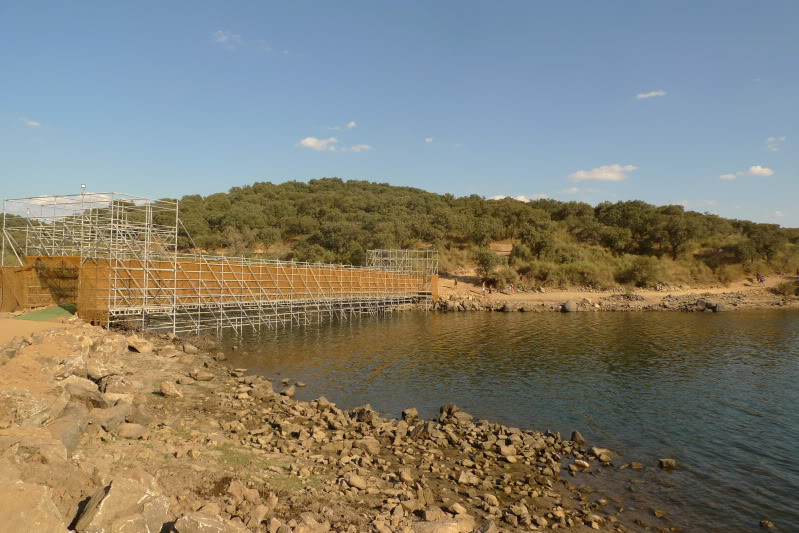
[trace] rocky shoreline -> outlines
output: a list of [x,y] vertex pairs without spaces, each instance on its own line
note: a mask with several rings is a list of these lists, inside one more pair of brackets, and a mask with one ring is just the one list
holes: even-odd
[[649,514],[650,525],[602,499],[569,485],[569,477],[613,467],[614,453],[587,445],[578,432],[566,440],[556,433],[521,430],[475,419],[452,404],[443,405],[438,419],[422,420],[413,408],[404,411],[401,419],[384,418],[367,406],[344,411],[322,397],[306,403],[292,398],[300,384],[284,379],[279,384],[228,366],[212,340],[182,340],[170,335],[144,337],[107,331],[72,319],[60,327],[19,338],[0,348],[0,521],[7,533],[76,531],[80,533],[143,532],[213,533],[254,531],[275,533],[356,532],[404,533],[511,532],[550,529],[624,531],[653,527],[661,531],[672,531],[662,513]]
[[642,311],[715,312],[750,309],[799,309],[799,297],[784,296],[764,290],[741,292],[684,294],[667,294],[653,301],[635,293],[618,293],[602,296],[584,297],[578,300],[566,300],[560,303],[535,301],[516,298],[511,300],[500,295],[490,297],[452,294],[442,298],[432,306],[434,310],[446,312],[481,311],[508,312],[617,312]]

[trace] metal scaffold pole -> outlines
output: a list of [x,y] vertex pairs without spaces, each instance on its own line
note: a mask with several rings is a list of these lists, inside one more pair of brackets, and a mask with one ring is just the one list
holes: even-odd
[[367,250],[367,266],[318,264],[201,254],[187,233],[191,253],[181,253],[179,240],[181,224],[178,200],[158,200],[118,193],[83,193],[76,195],[34,197],[4,200],[2,256],[4,266],[7,247],[23,262],[16,250],[25,250],[25,255],[78,260],[78,314],[100,325],[166,330],[176,334],[233,329],[304,325],[328,319],[381,314],[403,305],[420,304],[428,309],[432,301],[431,283],[438,271],[438,256],[435,250]]

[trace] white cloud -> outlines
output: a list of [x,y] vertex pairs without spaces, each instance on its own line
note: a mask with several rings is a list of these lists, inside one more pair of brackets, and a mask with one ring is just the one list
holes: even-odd
[[225,30],[217,30],[212,33],[212,40],[216,43],[230,49],[234,49],[244,44],[244,41],[241,35]]
[[751,176],[770,176],[774,174],[774,172],[772,169],[758,165],[753,165],[746,171],[745,171],[744,175]]
[[606,165],[594,168],[590,170],[580,170],[569,176],[570,180],[579,182],[584,181],[622,181],[627,178],[626,173],[639,169],[634,165],[626,165],[614,164],[612,165]]
[[432,143],[434,139],[432,138],[434,137],[426,137],[425,139],[424,137],[424,142],[427,143]]
[[775,173],[772,169],[758,165],[752,165],[749,169],[732,173],[722,174],[719,179],[726,180],[734,180],[740,176],[745,176],[764,177],[771,176]]
[[766,139],[766,149],[771,152],[778,152],[782,144],[786,141],[787,137],[785,136],[771,136]]
[[347,147],[339,146],[337,137],[322,138],[310,137],[306,137],[297,143],[297,147],[308,148],[316,151],[329,152],[353,152],[357,153],[364,152],[374,149],[371,145],[365,144],[358,144]]
[[785,216],[783,211],[777,210],[772,214],[776,217],[783,217]]
[[560,191],[561,193],[568,194],[575,194],[579,192],[580,192],[580,188],[573,186],[574,187],[567,188]]
[[[539,193],[529,196],[523,195],[519,195],[512,198],[515,200],[523,202],[530,202],[535,200],[546,199],[550,197],[544,193]],[[497,195],[489,198],[491,200],[500,200],[508,198],[511,198],[510,196],[506,195]]]
[[299,142],[297,146],[311,149],[317,151],[336,151],[338,140],[334,137],[330,137],[325,139],[321,139],[313,137],[306,137]]
[[368,151],[372,149],[372,146],[371,146],[367,144],[357,144],[345,149],[344,151],[357,152],[363,152]]
[[353,120],[347,122],[345,126],[348,129],[352,129],[357,127],[357,122]]
[[636,95],[636,98],[640,100],[647,99],[655,97],[659,97],[667,95],[667,91],[660,89],[644,93],[640,93]]
[[35,128],[40,127],[42,123],[26,118],[19,118],[18,121],[28,127]]

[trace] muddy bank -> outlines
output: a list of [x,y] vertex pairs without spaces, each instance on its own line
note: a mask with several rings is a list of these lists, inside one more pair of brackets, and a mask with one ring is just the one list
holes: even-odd
[[443,406],[437,419],[420,420],[414,408],[407,409],[400,420],[382,418],[367,406],[344,411],[323,398],[303,403],[292,398],[302,384],[286,380],[275,383],[226,366],[225,357],[210,341],[190,343],[170,336],[147,337],[127,336],[74,321],[62,328],[15,338],[0,350],[0,521],[8,532],[36,531],[119,532],[157,531],[198,532],[455,532],[524,531],[548,529],[627,531],[650,526],[669,531],[669,519],[658,512],[635,516],[608,501],[570,486],[570,479],[613,466],[614,453],[588,445],[577,433],[568,440],[555,433],[525,431],[475,419],[452,404]]
[[655,311],[714,312],[753,309],[799,309],[799,297],[776,294],[768,289],[754,289],[746,291],[693,293],[687,294],[668,294],[655,297],[633,293],[589,294],[583,297],[558,300],[551,297],[546,301],[520,294],[510,298],[499,293],[489,296],[450,294],[442,298],[433,305],[435,310],[449,312],[472,311],[521,312],[590,312]]

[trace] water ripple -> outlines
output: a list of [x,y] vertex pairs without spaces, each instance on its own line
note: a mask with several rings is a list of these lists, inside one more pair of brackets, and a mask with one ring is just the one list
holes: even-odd
[[[323,394],[345,408],[368,403],[386,415],[397,416],[405,407],[416,406],[424,416],[435,416],[439,405],[453,401],[476,416],[520,427],[561,431],[565,435],[578,428],[589,440],[622,452],[625,458],[651,465],[664,455],[677,458],[682,467],[671,474],[655,472],[634,493],[639,506],[672,506],[668,511],[692,531],[755,531],[760,520],[766,518],[788,529],[799,522],[799,467],[794,459],[799,447],[799,312],[738,312],[717,314],[638,313],[600,314],[499,314],[491,313],[435,314],[407,313],[385,318],[333,323],[327,326],[275,331],[249,337],[243,351],[229,353],[234,363],[274,377],[288,376],[310,383],[305,397]],[[630,484],[619,472],[607,477]]]

